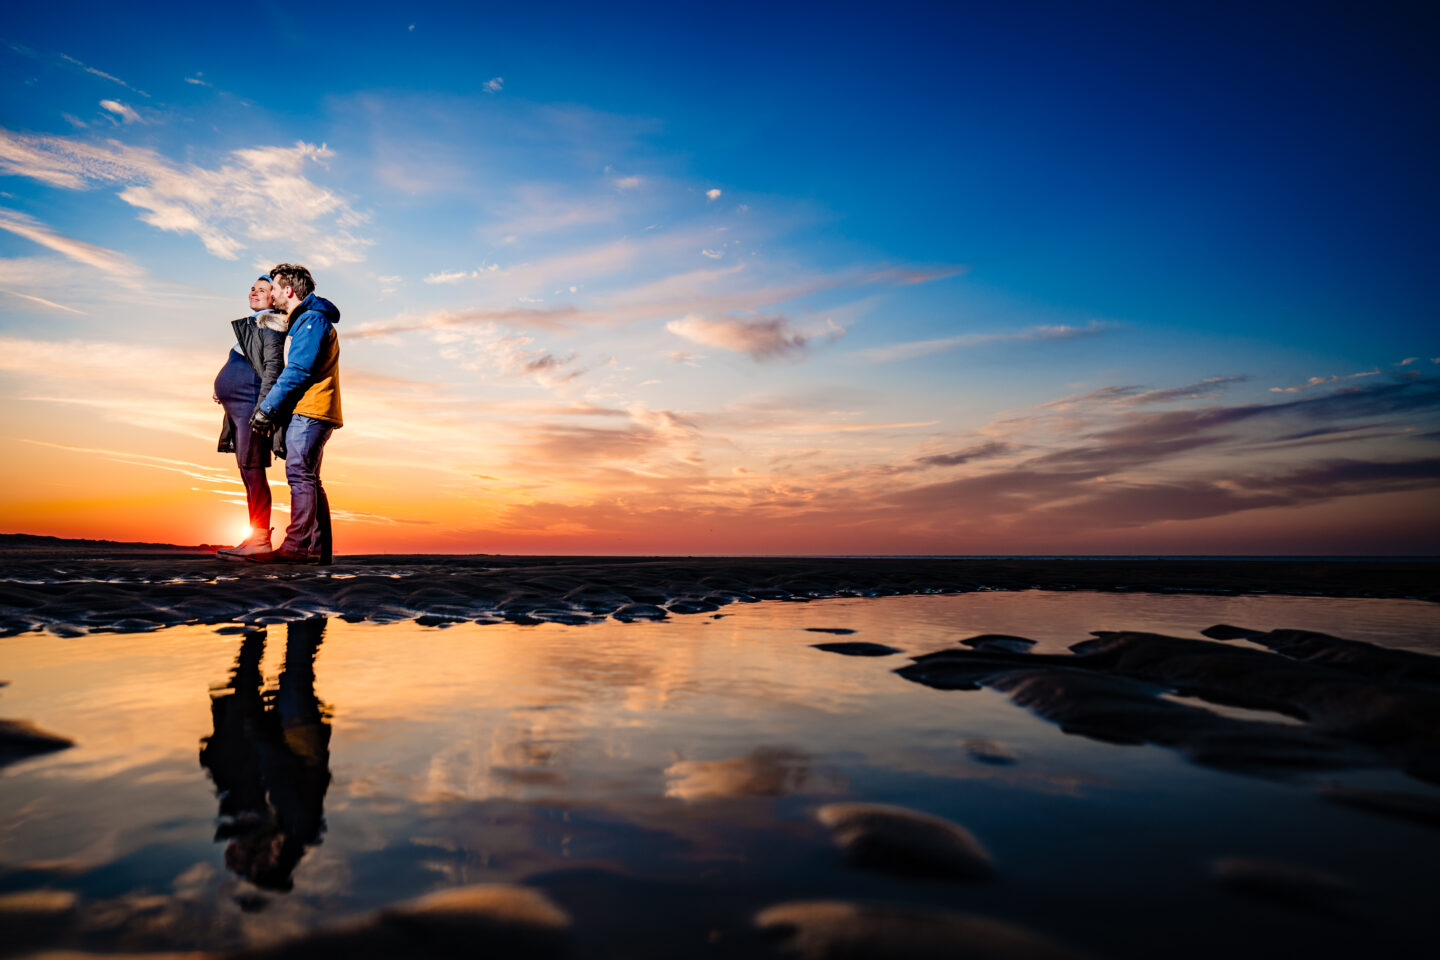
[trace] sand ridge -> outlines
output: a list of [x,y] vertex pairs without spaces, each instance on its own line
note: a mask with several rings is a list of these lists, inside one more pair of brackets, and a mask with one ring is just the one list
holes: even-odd
[[136,632],[189,623],[277,623],[319,616],[386,622],[413,620],[430,626],[456,622],[583,623],[610,617],[631,620],[713,612],[730,603],[1023,589],[1236,594],[1261,593],[1440,600],[1440,564],[1432,561],[1365,562],[1178,559],[1036,559],[536,557],[393,555],[341,557],[329,567],[280,567],[224,562],[204,554],[92,550],[31,551],[0,551],[0,636],[45,629],[71,636],[94,631]]

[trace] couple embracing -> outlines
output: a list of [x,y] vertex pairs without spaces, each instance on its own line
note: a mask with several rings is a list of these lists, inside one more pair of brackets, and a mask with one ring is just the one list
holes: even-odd
[[[333,431],[342,425],[339,379],[339,343],[334,327],[341,314],[333,303],[314,294],[315,282],[308,268],[281,263],[252,283],[248,299],[252,315],[232,322],[236,342],[215,381],[214,399],[225,408],[218,451],[234,453],[246,494],[251,532],[239,545],[216,552],[221,559],[265,563],[329,564],[332,558],[329,500],[319,478],[323,449]],[[281,546],[271,549],[271,496],[265,472],[273,455],[283,460],[290,491],[290,522]]]

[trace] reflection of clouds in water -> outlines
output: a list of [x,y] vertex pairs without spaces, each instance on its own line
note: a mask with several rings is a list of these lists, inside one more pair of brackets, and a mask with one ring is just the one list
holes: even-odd
[[[73,931],[83,944],[106,950],[151,950],[180,943],[225,942],[262,946],[309,930],[312,905],[304,898],[268,898],[261,914],[235,910],[232,903],[244,888],[243,882],[204,860],[183,870],[171,880],[169,896],[165,894],[163,881],[158,889],[141,889],[110,897],[82,898],[77,905]],[[319,894],[332,894],[350,884],[348,873],[341,886],[320,887]],[[311,883],[310,896],[318,892]]]
[[1078,798],[1092,795],[1096,791],[1117,788],[1117,781],[1093,769],[1086,769],[1084,763],[1049,754],[1045,751],[1027,752],[1018,764],[994,764],[981,761],[970,755],[964,742],[957,739],[954,743],[938,744],[929,748],[915,747],[894,750],[884,757],[884,769],[899,773],[918,774],[960,782],[981,781],[1022,789],[1037,794]]
[[[464,798],[481,799],[489,795],[488,772],[491,766],[480,745],[474,738],[450,742],[434,752],[427,763],[421,782],[415,785],[421,789],[413,796],[420,803],[442,803]],[[391,786],[396,789],[403,789],[404,785],[391,776]]]
[[553,792],[565,786],[575,765],[576,741],[583,733],[570,710],[545,711],[542,720],[527,721],[525,715],[481,732],[474,738],[453,743],[432,755],[425,774],[423,792],[416,798],[422,802],[446,802],[460,799],[523,798],[547,787]]
[[796,793],[838,793],[846,789],[847,783],[832,771],[811,768],[811,756],[803,751],[785,747],[762,747],[745,756],[713,761],[677,761],[666,769],[666,796],[690,802],[699,800],[746,796],[780,796]]

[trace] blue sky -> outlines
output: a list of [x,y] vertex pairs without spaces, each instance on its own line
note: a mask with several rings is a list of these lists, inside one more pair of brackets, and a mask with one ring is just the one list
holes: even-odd
[[[622,533],[788,509],[796,552],[840,546],[816,532],[839,505],[889,489],[884,469],[948,456],[1048,422],[990,455],[938,465],[969,481],[988,471],[1042,469],[1058,443],[1101,443],[1153,402],[1225,409],[1397,382],[1405,398],[1384,413],[1335,414],[1354,433],[1348,459],[1391,462],[1401,474],[1285,502],[1176,510],[1129,523],[1135,546],[1240,543],[1228,523],[1247,511],[1334,511],[1334,548],[1361,543],[1352,518],[1362,501],[1396,526],[1363,542],[1378,548],[1402,535],[1404,508],[1435,490],[1410,464],[1434,458],[1435,323],[1435,18],[1421,6],[1066,4],[733,5],[713,11],[555,4],[541,10],[424,3],[405,9],[259,3],[237,9],[29,5],[0,29],[4,106],[0,152],[0,334],[13,341],[4,383],[15,438],[44,442],[47,470],[80,456],[142,455],[212,470],[186,497],[186,534],[205,540],[215,505],[235,498],[221,462],[201,462],[210,409],[188,406],[257,266],[282,258],[307,262],[343,313],[352,426],[333,454],[354,469],[355,537],[388,548],[415,537],[456,548],[633,545]],[[1057,487],[1029,503],[969,516],[960,502],[899,523],[915,553],[1082,549],[1089,527],[1049,543]],[[1205,458],[1125,460],[1125,481],[1155,494],[1163,484],[1220,483],[1242,451],[1203,443]],[[101,357],[117,342],[157,369],[160,386],[112,378]],[[62,511],[19,477],[10,515],[52,528]],[[1256,482],[1337,462],[1327,450],[1266,455]],[[374,450],[390,444],[436,473],[420,493]],[[167,469],[127,462],[123,490],[144,503]],[[855,552],[872,552],[896,519],[854,529]],[[1086,397],[1082,419],[1059,426],[1044,419],[1068,398]],[[664,497],[679,513],[651,517],[640,498]],[[67,344],[97,365],[66,370]],[[432,419],[433,433],[408,427],[403,412]],[[101,504],[84,522],[103,525],[117,508]]]

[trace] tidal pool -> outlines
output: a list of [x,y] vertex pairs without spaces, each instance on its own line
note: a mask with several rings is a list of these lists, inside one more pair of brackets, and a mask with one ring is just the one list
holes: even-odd
[[[429,891],[465,884],[511,881],[539,888],[573,917],[576,957],[755,956],[754,914],[782,900],[845,899],[941,907],[1008,920],[1102,957],[1340,955],[1434,943],[1440,828],[1335,804],[1318,790],[1333,783],[1437,798],[1440,789],[1383,767],[1251,776],[1202,767],[1163,747],[1114,744],[1068,734],[991,689],[939,691],[894,674],[914,656],[987,632],[1032,638],[1039,653],[1060,653],[1095,630],[1137,630],[1191,638],[1212,624],[1309,629],[1419,653],[1440,654],[1440,608],[1420,601],[1079,593],[995,593],[745,604],[655,623],[423,626],[314,620],[249,631],[209,626],[67,638],[32,633],[0,640],[0,712],[76,740],[74,747],[0,768],[0,951],[221,949],[272,942]],[[846,864],[814,810],[837,799],[892,804],[950,819],[971,831],[995,858],[995,878],[974,884],[869,872]],[[1211,863],[1228,856],[1278,861],[1342,878],[1354,889],[1326,910],[1246,896],[1215,883]],[[73,892],[74,908],[20,921],[4,897],[37,890]],[[832,641],[869,641],[901,649],[894,656],[850,657],[813,648]]]

